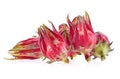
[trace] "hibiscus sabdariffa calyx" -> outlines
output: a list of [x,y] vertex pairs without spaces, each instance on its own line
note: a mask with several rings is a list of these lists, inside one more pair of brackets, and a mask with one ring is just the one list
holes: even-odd
[[55,62],[58,61],[62,61],[68,63],[69,63],[70,58],[72,59],[77,55],[83,54],[85,57],[86,61],[88,61],[88,63],[91,59],[91,57],[95,57],[92,59],[99,58],[102,60],[104,60],[110,51],[114,50],[112,49],[111,48],[111,44],[107,36],[101,32],[95,32],[93,28],[91,23],[90,18],[87,12],[85,12],[85,15],[81,16],[80,15],[75,17],[72,21],[69,18],[69,14],[67,17],[67,23],[63,23],[59,25],[59,30],[57,31],[54,25],[50,20],[49,23],[51,23],[52,29],[52,30],[48,28],[45,24],[42,24],[38,29],[38,36],[30,38],[27,39],[19,42],[10,50],[9,49],[9,53],[15,57],[12,59],[33,59],[46,58],[50,60],[49,63]]

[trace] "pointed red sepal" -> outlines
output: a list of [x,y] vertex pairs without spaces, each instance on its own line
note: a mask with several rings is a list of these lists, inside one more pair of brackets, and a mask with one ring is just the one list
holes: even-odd
[[9,51],[10,54],[16,58],[14,59],[37,59],[43,56],[42,55],[42,54],[38,44],[38,38],[31,38],[21,41],[18,43],[10,50]]

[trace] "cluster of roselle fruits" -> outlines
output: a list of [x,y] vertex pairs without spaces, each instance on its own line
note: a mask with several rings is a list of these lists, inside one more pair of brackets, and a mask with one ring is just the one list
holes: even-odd
[[38,30],[38,36],[29,38],[25,40],[18,42],[9,52],[14,58],[12,59],[37,59],[45,57],[46,58],[50,60],[49,63],[51,63],[57,61],[62,61],[68,63],[69,63],[69,60],[74,58],[77,55],[84,55],[86,60],[89,62],[92,59],[99,58],[102,60],[104,60],[110,51],[112,51],[111,47],[109,46],[112,44],[107,37],[107,36],[100,32],[94,32],[94,31],[91,24],[89,16],[87,12],[86,11],[84,16],[77,16],[71,21],[70,22],[69,15],[67,17],[67,23],[69,24],[64,23],[60,25],[59,26],[59,31],[57,31],[55,27],[51,21],[49,21],[51,24],[53,29],[52,30],[50,29],[45,25],[44,24],[39,27]]

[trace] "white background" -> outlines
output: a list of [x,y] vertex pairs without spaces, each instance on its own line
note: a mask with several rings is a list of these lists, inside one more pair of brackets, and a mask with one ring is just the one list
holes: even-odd
[[[119,7],[120,3],[119,0],[0,0],[0,79],[120,79],[120,28],[119,30],[120,24],[120,11]],[[25,60],[13,61],[5,60],[4,57],[10,57],[10,55],[8,55],[8,50],[12,48],[17,42],[22,40],[34,36],[32,35],[37,35],[37,29],[41,24],[45,23],[49,27],[51,28],[49,22],[48,24],[48,20],[51,20],[55,25],[58,29],[58,25],[65,22],[66,24],[66,17],[69,12],[71,20],[76,16],[79,15],[83,15],[86,10],[89,13],[93,27],[95,31],[101,31],[106,34],[113,43],[112,48],[114,48],[114,51],[110,53],[106,60],[102,62],[98,59],[90,62],[89,64],[85,61],[83,56],[79,56],[72,61],[68,64],[67,64],[60,62],[51,64],[47,64],[41,60],[40,59],[36,60]]]

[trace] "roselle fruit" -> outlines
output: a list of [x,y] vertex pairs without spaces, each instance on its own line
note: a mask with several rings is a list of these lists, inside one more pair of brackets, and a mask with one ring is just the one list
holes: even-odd
[[60,24],[59,27],[59,32],[61,36],[62,34],[62,36],[65,40],[68,45],[67,50],[68,48],[69,53],[68,51],[68,55],[72,60],[78,53],[78,51],[73,48],[72,41],[70,38],[70,29],[67,24],[63,23],[64,24]]
[[9,49],[9,54],[10,54],[15,57],[13,58],[9,58],[12,59],[37,59],[43,56],[39,47],[38,38],[36,37],[31,37],[33,38],[29,38],[25,40],[18,42],[10,51]]
[[82,53],[85,57],[86,61],[90,61],[92,57],[94,57],[93,59],[99,58],[102,60],[106,59],[106,56],[108,56],[108,53],[113,50],[111,47],[112,42],[110,42],[110,41],[106,35],[101,32],[96,32],[94,31],[91,23],[90,18],[87,12],[84,13],[86,14],[82,16],[80,15],[76,16],[72,21],[69,19],[69,14],[67,17],[67,23],[63,23],[59,25],[59,30],[57,31],[54,25],[50,20],[49,23],[51,23],[52,29],[50,29],[44,24],[41,25],[38,29],[38,36],[36,37],[29,38],[25,40],[18,42],[10,51],[9,49],[9,54],[10,54],[15,58],[9,58],[12,59],[35,59],[44,58],[42,57],[49,59],[48,63],[50,63],[58,61],[62,61],[68,63],[69,63],[70,58],[72,59],[77,55],[82,55]]
[[92,55],[93,53],[94,58],[100,58],[102,60],[106,59],[106,56],[108,56],[108,53],[114,49],[110,49],[112,48],[110,47],[112,43],[111,41],[111,44],[107,36],[101,32],[96,32],[97,41],[96,42],[96,46],[93,50]]
[[56,61],[63,61],[67,63],[69,62],[68,58],[67,57],[67,52],[68,54],[67,48],[67,44],[62,36],[57,32],[55,32],[51,30],[45,25],[41,25],[38,29],[39,39],[39,46],[42,51],[44,56],[50,60],[49,64],[50,63]]
[[88,62],[90,59],[90,55],[92,54],[90,54],[93,48],[95,47],[96,43],[96,36],[94,31],[93,30],[89,17],[88,13],[86,11],[85,16],[78,16],[74,18],[72,22],[69,20],[69,16],[67,17],[67,21],[70,27],[70,35],[69,33],[71,41],[71,46],[75,49],[73,50],[77,50],[79,52],[84,54],[85,56],[85,58]]

